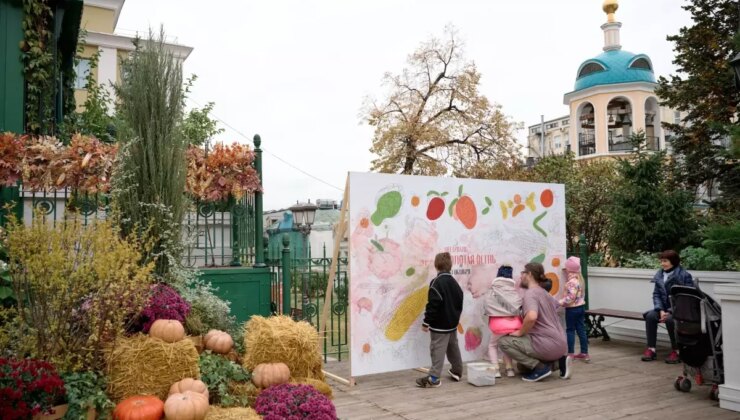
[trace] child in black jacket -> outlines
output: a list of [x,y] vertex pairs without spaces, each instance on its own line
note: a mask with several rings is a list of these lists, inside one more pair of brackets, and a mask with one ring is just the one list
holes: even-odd
[[431,338],[430,350],[432,362],[432,366],[428,376],[417,379],[416,385],[423,388],[440,386],[441,382],[440,377],[446,355],[452,366],[448,372],[453,380],[460,381],[463,371],[463,365],[457,338],[457,330],[463,306],[463,292],[458,283],[450,273],[452,266],[450,253],[444,252],[436,255],[434,264],[439,274],[431,282],[422,329],[426,332],[430,332]]

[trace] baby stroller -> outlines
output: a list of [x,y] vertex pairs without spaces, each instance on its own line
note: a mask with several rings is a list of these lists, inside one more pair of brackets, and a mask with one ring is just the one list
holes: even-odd
[[721,307],[713,298],[701,291],[698,287],[676,286],[671,287],[670,296],[679,354],[684,367],[682,375],[676,378],[674,385],[677,390],[684,392],[689,392],[692,386],[691,377],[697,385],[711,384],[710,398],[714,400],[718,399],[718,386],[724,382],[721,321]]

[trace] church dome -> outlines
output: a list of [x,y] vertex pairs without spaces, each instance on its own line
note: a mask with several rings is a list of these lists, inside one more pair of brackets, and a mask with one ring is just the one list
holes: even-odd
[[612,49],[582,63],[578,70],[575,85],[575,91],[577,91],[600,85],[609,85],[633,82],[642,82],[655,83],[655,78],[652,63],[647,55],[641,54],[634,54],[630,52],[619,49]]

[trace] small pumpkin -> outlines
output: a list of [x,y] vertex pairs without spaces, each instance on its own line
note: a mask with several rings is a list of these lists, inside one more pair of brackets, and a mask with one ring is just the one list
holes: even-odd
[[254,369],[252,373],[252,380],[255,385],[260,388],[267,388],[271,386],[287,383],[290,379],[290,371],[287,365],[283,363],[265,363],[261,364],[258,364]]
[[228,354],[234,346],[234,342],[232,338],[228,333],[218,330],[210,330],[203,339],[203,344],[205,348],[219,354]]
[[177,393],[183,393],[186,391],[191,391],[196,393],[203,394],[208,400],[209,396],[208,386],[203,382],[199,380],[191,378],[186,378],[173,384],[170,388],[168,396]]
[[115,408],[113,415],[113,420],[160,420],[164,413],[164,404],[160,399],[155,396],[145,395],[136,395],[128,398],[119,403]]
[[159,338],[166,342],[171,343],[177,342],[185,338],[185,331],[182,323],[176,320],[167,320],[162,319],[154,321],[149,331],[149,335],[153,337]]
[[208,399],[202,394],[191,391],[186,391],[183,393],[176,393],[169,396],[164,404],[164,410],[167,420],[203,420],[207,413],[209,406]]

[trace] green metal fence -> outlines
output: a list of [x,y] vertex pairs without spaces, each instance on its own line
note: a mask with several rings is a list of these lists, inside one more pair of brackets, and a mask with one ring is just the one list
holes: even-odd
[[[324,245],[319,257],[314,257],[309,246],[307,258],[291,258],[287,236],[283,242],[284,248],[279,256],[274,251],[268,254],[266,260],[271,272],[271,297],[273,314],[290,314],[294,319],[307,321],[318,330],[321,316],[325,305],[329,305],[330,309],[326,325],[326,333],[324,337],[323,353],[326,362],[331,358],[339,360],[347,357],[349,350],[349,317],[348,313],[349,285],[348,260],[346,254],[342,253],[339,258],[335,278],[329,279],[332,258]],[[333,291],[330,296],[326,296],[327,283],[333,280]],[[289,282],[287,295],[283,292]]]
[[[256,246],[256,234],[255,196],[247,195],[238,200],[232,200],[224,202],[194,202],[183,219],[183,236],[186,246],[182,262],[190,267],[249,266],[255,264]],[[46,191],[35,191],[18,188],[0,187],[0,195],[3,207],[6,204],[12,206],[10,210],[27,224],[40,217],[46,222],[54,223],[73,217],[78,218],[85,226],[95,220],[105,219],[109,210],[109,198],[104,194],[79,194],[69,189]],[[3,210],[3,224],[7,221],[8,210]]]

